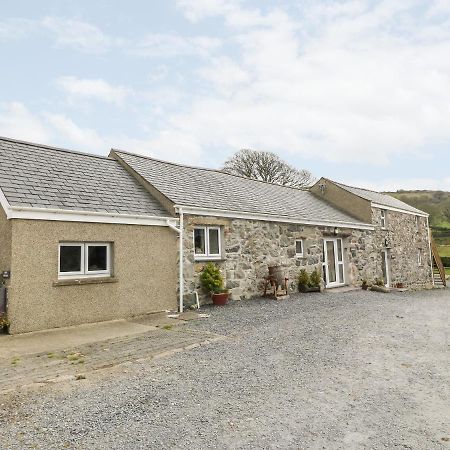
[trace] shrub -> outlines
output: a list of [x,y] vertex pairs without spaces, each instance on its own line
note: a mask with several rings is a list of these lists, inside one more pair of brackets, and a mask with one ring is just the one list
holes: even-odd
[[309,286],[312,287],[319,287],[321,283],[321,277],[316,267],[312,273],[311,273],[309,282]]
[[308,286],[310,281],[310,279],[309,275],[305,269],[301,269],[298,278],[298,282],[299,286],[304,287]]
[[219,268],[215,263],[209,262],[204,267],[202,272],[200,276],[200,281],[203,287],[209,292],[213,293],[217,293],[224,292],[224,283],[222,275]]
[[6,329],[10,324],[10,323],[5,313],[0,313],[0,330]]
[[441,257],[442,262],[445,267],[450,267],[450,257]]
[[379,286],[384,286],[385,284],[383,279],[381,278],[375,278],[374,285]]

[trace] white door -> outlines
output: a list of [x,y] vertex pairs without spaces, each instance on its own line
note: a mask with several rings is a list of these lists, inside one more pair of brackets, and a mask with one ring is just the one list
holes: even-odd
[[383,249],[382,254],[382,270],[384,282],[386,287],[390,287],[390,271],[389,262],[388,251]]
[[344,269],[343,246],[342,239],[338,238],[332,239],[324,239],[324,268],[325,286],[328,288],[345,285]]

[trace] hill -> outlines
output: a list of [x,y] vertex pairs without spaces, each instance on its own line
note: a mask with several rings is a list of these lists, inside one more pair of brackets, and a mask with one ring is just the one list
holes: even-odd
[[430,214],[430,226],[434,229],[446,229],[450,230],[450,192],[440,191],[408,191],[400,190],[396,192],[389,192],[388,194],[410,205]]

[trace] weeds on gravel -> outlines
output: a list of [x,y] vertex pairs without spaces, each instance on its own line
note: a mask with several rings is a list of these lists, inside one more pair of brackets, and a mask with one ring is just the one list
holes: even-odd
[[18,363],[19,365],[20,359],[19,357],[15,357],[11,360],[11,364],[14,366],[16,366]]
[[84,355],[78,352],[74,353],[71,353],[66,356],[66,359],[72,363],[73,364],[77,363],[78,364],[82,364],[85,362],[83,358],[84,358]]

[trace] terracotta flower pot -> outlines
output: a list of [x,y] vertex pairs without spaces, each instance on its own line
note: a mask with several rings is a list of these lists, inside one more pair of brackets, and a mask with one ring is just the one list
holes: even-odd
[[219,306],[223,306],[227,304],[229,296],[229,293],[227,292],[223,293],[212,293],[211,295],[213,302],[214,305]]

